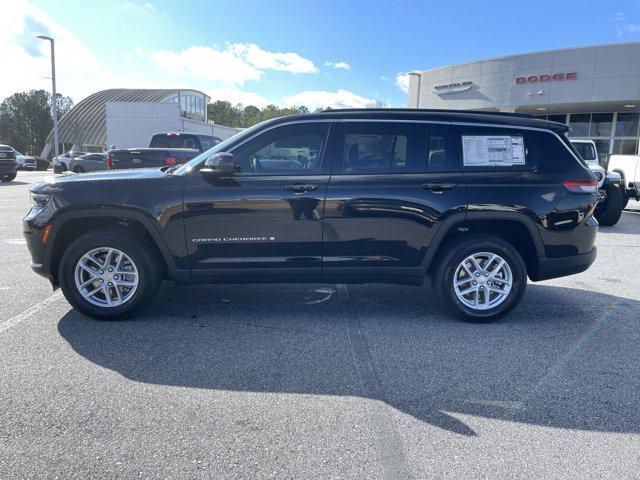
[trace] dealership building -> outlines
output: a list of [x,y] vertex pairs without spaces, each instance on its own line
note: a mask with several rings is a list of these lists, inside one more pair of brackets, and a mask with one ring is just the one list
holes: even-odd
[[[184,132],[211,135],[224,139],[237,133],[237,129],[212,123],[207,121],[207,106],[210,98],[201,91],[186,89],[110,89],[97,92],[88,96],[70,109],[58,122],[60,152],[74,151],[101,152],[112,146],[119,148],[133,148],[148,147],[153,134],[167,132]],[[47,139],[41,156],[47,158],[53,157],[53,131]]]
[[639,154],[640,126],[640,42],[634,42],[554,50],[509,56],[411,73],[409,79],[408,108],[477,110],[525,113],[571,125],[573,138],[594,139],[601,157],[614,153]]

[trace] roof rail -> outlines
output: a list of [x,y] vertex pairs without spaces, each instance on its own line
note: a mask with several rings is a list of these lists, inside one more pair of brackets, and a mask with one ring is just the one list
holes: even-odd
[[487,115],[496,116],[532,118],[536,118],[534,115],[522,113],[501,112],[493,111],[465,110],[433,109],[400,108],[353,108],[335,109],[327,108],[321,112],[347,113],[351,112],[356,113],[379,112],[402,113],[451,113]]

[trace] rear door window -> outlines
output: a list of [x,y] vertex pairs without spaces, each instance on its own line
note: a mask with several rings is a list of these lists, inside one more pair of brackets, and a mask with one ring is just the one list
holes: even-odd
[[345,174],[408,173],[423,173],[426,168],[428,153],[428,143],[427,124],[420,124],[369,122],[345,122],[345,131],[342,144],[341,153],[342,167],[338,171]]
[[341,153],[341,167],[336,169],[337,173],[350,174],[385,174],[392,173],[402,174],[453,172],[452,151],[448,126],[439,124],[392,122],[364,122],[345,122],[342,147],[337,150]]
[[427,173],[446,172],[452,172],[453,170],[451,146],[449,136],[449,126],[438,124],[429,124],[429,130],[427,164]]

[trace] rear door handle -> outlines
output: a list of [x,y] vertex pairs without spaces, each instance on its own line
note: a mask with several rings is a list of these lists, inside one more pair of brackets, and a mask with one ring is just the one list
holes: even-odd
[[304,184],[294,184],[290,185],[285,185],[285,190],[291,191],[294,193],[298,194],[316,190],[319,188],[318,185]]
[[422,188],[436,192],[441,192],[445,190],[450,190],[455,188],[456,184],[452,183],[438,182],[433,182],[429,183],[424,183]]

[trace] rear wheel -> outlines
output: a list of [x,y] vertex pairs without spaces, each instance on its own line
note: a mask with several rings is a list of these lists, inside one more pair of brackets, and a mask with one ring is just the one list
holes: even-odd
[[7,174],[0,176],[0,181],[5,182],[9,182],[13,181],[16,178],[17,174],[15,173],[11,173],[13,174]]
[[83,173],[84,171],[84,169],[80,166],[74,166],[73,171],[76,173]]
[[162,283],[162,263],[156,252],[143,241],[120,230],[102,229],[85,234],[69,245],[60,262],[59,279],[64,295],[72,306],[86,315],[99,320],[112,320],[130,317],[138,313],[155,297]]
[[520,301],[526,288],[527,277],[524,261],[516,249],[509,243],[498,237],[490,235],[479,235],[456,241],[441,260],[434,272],[432,280],[438,297],[448,308],[465,320],[475,322],[488,322],[496,319],[513,309]]
[[619,221],[624,207],[624,199],[621,189],[616,185],[610,184],[605,186],[606,194],[606,198],[603,202],[598,204],[594,212],[594,215],[600,224],[604,226],[613,226]]

